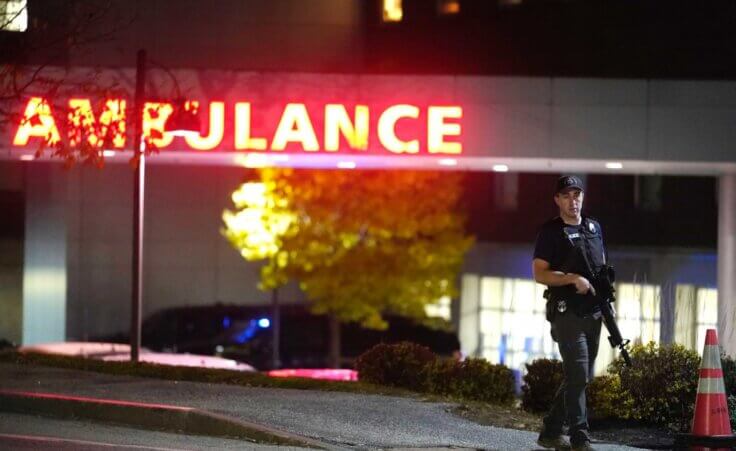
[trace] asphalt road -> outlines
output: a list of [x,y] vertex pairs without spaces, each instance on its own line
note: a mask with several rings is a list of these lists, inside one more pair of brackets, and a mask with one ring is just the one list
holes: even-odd
[[[0,364],[0,384],[4,389],[62,393],[75,395],[195,407],[254,422],[337,445],[365,448],[448,447],[518,450],[536,449],[536,433],[478,425],[447,412],[452,405],[399,397],[299,390],[253,388],[201,383],[154,380],[39,367]],[[596,450],[622,450],[635,448],[606,444],[596,444]]]

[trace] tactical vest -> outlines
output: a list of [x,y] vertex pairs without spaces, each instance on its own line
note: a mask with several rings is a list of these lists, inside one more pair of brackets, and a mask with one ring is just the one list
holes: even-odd
[[[563,224],[560,231],[563,242],[567,243],[567,254],[561,267],[557,270],[567,273],[574,273],[590,279],[594,275],[590,272],[597,272],[606,262],[606,256],[600,226],[590,218],[583,217],[580,225],[574,226]],[[597,312],[599,308],[596,301],[589,295],[581,295],[576,293],[574,285],[549,288],[553,299],[565,301],[568,309],[580,315]]]

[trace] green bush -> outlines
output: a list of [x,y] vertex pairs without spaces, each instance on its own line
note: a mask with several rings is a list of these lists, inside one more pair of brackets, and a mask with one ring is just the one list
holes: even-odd
[[625,396],[629,397],[630,403],[626,408],[619,412],[621,416],[657,425],[665,425],[677,430],[687,430],[691,422],[699,374],[700,357],[697,352],[687,349],[680,345],[660,345],[650,343],[646,345],[637,345],[631,348],[632,367],[626,367],[620,357],[609,366],[609,372],[618,377]]
[[614,375],[601,375],[603,376],[594,377],[587,387],[587,402],[589,410],[589,417],[597,419],[610,419],[614,418],[625,419],[629,417],[630,407],[632,403],[631,398],[622,389],[619,377]]
[[727,399],[729,413],[730,417],[730,421],[732,430],[736,430],[736,395],[729,395]]
[[728,401],[728,405],[732,429],[736,430],[736,360],[733,358],[724,354],[721,354],[721,361],[725,388]]
[[515,396],[515,379],[512,370],[501,364],[493,364],[484,359],[469,358],[459,363],[460,369],[459,379],[455,383],[455,392],[459,397],[506,405],[513,403]]
[[453,359],[439,359],[429,364],[425,371],[426,379],[426,387],[428,392],[444,395],[453,395],[455,391],[455,381],[460,378],[460,362]]
[[724,383],[727,395],[732,395],[736,396],[736,360],[728,355],[721,353],[721,362],[723,373]]
[[426,367],[437,360],[437,356],[428,348],[411,342],[401,342],[396,344],[378,344],[361,355],[356,359],[355,368],[358,372],[360,381],[383,385],[407,388],[412,390],[421,391],[426,390]]
[[355,367],[362,382],[400,387],[458,398],[507,405],[512,404],[515,398],[515,383],[513,372],[504,365],[493,364],[483,359],[470,358],[461,362],[453,359],[440,359],[427,348],[410,342],[403,342],[396,344],[378,344],[357,358]]
[[531,412],[540,413],[547,412],[550,408],[554,397],[563,380],[564,374],[562,362],[558,360],[548,359],[537,359],[532,362],[526,364],[527,373],[523,378],[524,383],[522,386],[522,408],[527,411]]
[[453,360],[438,360],[428,365],[426,373],[427,379],[427,389],[432,393],[466,399],[486,402],[503,405],[509,405],[513,403],[515,396],[515,383],[513,372],[504,365],[490,363],[484,359],[469,358],[461,362]]

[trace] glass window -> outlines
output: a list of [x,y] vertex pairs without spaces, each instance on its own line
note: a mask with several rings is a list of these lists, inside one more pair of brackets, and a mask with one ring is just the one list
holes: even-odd
[[677,284],[675,291],[675,309],[674,342],[684,346],[689,349],[695,349],[696,345],[696,312],[697,308],[696,297],[696,287],[693,285]]
[[438,13],[441,15],[449,15],[458,14],[460,11],[460,0],[437,0],[438,8]]
[[696,317],[697,337],[696,350],[703,350],[705,342],[706,329],[717,328],[718,306],[717,289],[699,288],[696,294]]
[[402,20],[403,16],[402,0],[383,0],[382,17],[384,22],[399,22]]
[[638,175],[634,177],[634,203],[637,208],[647,211],[660,211],[662,207],[662,196],[663,176],[642,176]]
[[512,211],[518,209],[519,195],[519,173],[506,173],[504,174],[494,174],[494,204],[501,210],[505,210]]
[[[464,352],[472,356],[481,356],[494,363],[502,363],[513,369],[524,371],[524,364],[538,358],[560,358],[557,347],[550,335],[550,326],[545,317],[545,300],[542,296],[545,287],[529,279],[469,276],[463,276],[463,290],[461,300],[460,337]],[[647,284],[621,283],[617,285],[617,321],[623,337],[637,343],[660,342],[660,286]],[[702,326],[698,333],[698,337],[704,337],[705,331],[715,320],[713,309],[716,304],[715,293],[707,290],[698,290],[698,305]],[[600,345],[594,374],[603,374],[609,364],[617,354],[608,341],[608,333],[604,325],[601,329]],[[694,329],[695,324],[691,321],[690,328]]]
[[27,0],[0,0],[0,30],[23,32],[27,30],[28,23],[27,6]]
[[544,311],[545,301],[542,295],[545,288],[531,280],[488,277],[483,277],[481,281],[480,326],[481,341],[480,339],[481,356],[494,363],[502,363],[513,369],[524,369],[523,364],[542,357],[559,358],[556,347],[551,339],[549,323],[545,319]]
[[444,296],[436,304],[426,305],[425,308],[425,312],[428,317],[438,318],[442,318],[449,321],[451,318],[451,298],[448,296]]
[[623,337],[639,343],[658,342],[660,338],[660,287],[655,285],[622,283],[618,285],[616,306],[617,314],[617,321]]
[[704,345],[706,330],[712,328],[717,328],[718,303],[717,296],[717,289],[700,287],[692,285],[677,285],[676,290],[675,319],[675,342],[693,350],[702,351]]
[[498,5],[503,8],[506,7],[515,7],[521,5],[523,0],[498,0]]
[[[622,283],[617,285],[616,301],[615,306],[617,323],[623,338],[629,340],[633,343],[641,343],[645,344],[651,341],[660,342],[660,289],[658,285]],[[601,335],[598,355],[595,367],[595,375],[604,374],[608,365],[612,362],[617,355],[617,351],[611,347],[608,338],[609,334],[604,324],[601,329]]]

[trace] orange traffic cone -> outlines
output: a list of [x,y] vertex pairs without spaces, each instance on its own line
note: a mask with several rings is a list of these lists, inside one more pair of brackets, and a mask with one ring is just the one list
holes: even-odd
[[717,334],[715,329],[708,329],[706,335],[695,406],[692,428],[692,434],[699,436],[714,436],[731,435],[732,433],[721,365]]
[[[675,449],[693,449],[697,450],[710,449],[729,450],[736,445],[736,437],[732,433],[723,377],[716,329],[708,329],[703,353],[691,432],[690,434],[678,434],[675,438]],[[692,444],[701,446],[696,448],[691,448]]]

